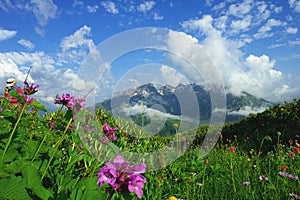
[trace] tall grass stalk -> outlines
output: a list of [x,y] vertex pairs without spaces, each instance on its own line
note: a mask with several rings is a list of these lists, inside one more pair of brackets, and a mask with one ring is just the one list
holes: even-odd
[[21,111],[16,122],[12,131],[9,137],[8,142],[7,142],[1,158],[1,162],[0,163],[2,164],[4,158],[10,144],[14,134],[19,123],[21,119],[27,105],[27,101],[26,100],[23,106],[22,105]]
[[41,178],[42,179],[44,178],[51,163],[51,162],[55,155],[58,149],[58,148],[64,139],[68,129],[69,129],[69,127],[73,119],[71,117],[62,135],[59,140],[55,145],[55,148],[51,155],[50,159],[49,160],[45,169]]

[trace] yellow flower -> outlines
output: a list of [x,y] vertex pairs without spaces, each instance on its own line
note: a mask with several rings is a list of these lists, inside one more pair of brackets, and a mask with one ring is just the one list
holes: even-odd
[[172,196],[167,199],[169,200],[177,200],[177,198],[173,196]]
[[252,160],[249,158],[246,160],[249,162]]

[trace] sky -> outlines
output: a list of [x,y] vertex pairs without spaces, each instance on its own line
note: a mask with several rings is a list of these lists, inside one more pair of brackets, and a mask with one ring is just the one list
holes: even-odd
[[300,97],[300,0],[257,1],[253,0],[208,0],[148,1],[114,0],[110,1],[90,0],[86,1],[74,0],[63,1],[59,0],[0,0],[0,87],[4,89],[6,80],[11,77],[15,77],[21,87],[29,69],[28,82],[40,85],[39,92],[34,95],[42,101],[52,103],[56,95],[71,93],[82,96],[89,93],[95,87],[96,100],[104,99],[117,92],[149,82],[176,86],[180,83],[188,83],[211,84],[215,81],[223,85],[227,92],[238,94],[244,91],[270,101],[277,102]]

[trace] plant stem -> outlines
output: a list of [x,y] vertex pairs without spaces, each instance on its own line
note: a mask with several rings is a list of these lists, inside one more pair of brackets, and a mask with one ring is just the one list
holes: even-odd
[[230,162],[231,172],[231,176],[233,184],[234,193],[236,193],[236,189],[234,177],[233,166],[232,157],[230,154]]
[[7,143],[3,152],[1,159],[1,163],[2,163],[5,155],[10,144],[15,131],[16,131],[16,129],[18,125],[25,110],[25,108],[27,104],[26,103],[28,102],[25,102],[19,115],[16,123],[10,135]]
[[43,179],[46,174],[47,170],[49,167],[52,160],[58,149],[58,148],[64,139],[67,131],[72,121],[72,118],[71,118],[68,123],[59,141],[55,144],[55,148],[51,155],[51,156],[44,171],[41,179]]

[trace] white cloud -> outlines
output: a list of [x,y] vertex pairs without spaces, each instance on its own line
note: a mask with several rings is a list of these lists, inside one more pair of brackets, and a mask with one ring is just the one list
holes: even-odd
[[246,17],[240,20],[235,20],[231,22],[231,26],[233,30],[233,32],[247,31],[249,26],[251,25],[252,16],[251,15],[247,15]]
[[283,22],[279,20],[273,19],[269,19],[264,26],[260,27],[257,33],[255,35],[254,33],[254,38],[259,39],[269,37],[271,37],[275,34],[269,31],[271,31],[273,27],[278,26],[285,26],[286,24],[286,22]]
[[243,18],[242,17],[248,14],[253,6],[253,0],[245,0],[241,3],[237,4],[232,4],[230,5],[228,10],[228,14],[235,16]]
[[153,1],[147,1],[145,2],[140,4],[137,8],[138,11],[146,13],[148,11],[152,9],[155,4],[155,2]]
[[153,19],[157,21],[158,20],[163,20],[164,18],[165,17],[161,16],[156,12],[155,11],[153,18]]
[[43,36],[45,35],[45,30],[40,27],[36,26],[35,29],[35,31],[38,35]]
[[101,2],[101,4],[105,9],[107,12],[114,14],[118,14],[119,12],[119,11],[116,7],[115,3],[111,1],[105,1]]
[[19,44],[29,49],[34,49],[35,47],[35,45],[31,42],[27,40],[23,39],[22,39],[18,41]]
[[294,9],[295,11],[300,13],[300,0],[289,0],[289,3],[290,7]]
[[59,54],[60,60],[59,62],[67,63],[72,62],[77,62],[78,64],[83,61],[84,58],[95,48],[95,44],[94,43],[89,37],[91,33],[91,28],[85,25],[79,29],[73,34],[69,36],[66,37],[61,41],[60,46],[62,49],[62,53]]
[[[185,29],[194,32],[199,31],[199,35],[205,36],[201,43],[212,61],[221,75],[225,84],[229,89],[229,91],[235,94],[238,94],[243,91],[247,92],[260,97],[275,101],[292,94],[293,90],[292,86],[286,87],[283,85],[289,85],[285,79],[285,75],[281,72],[275,69],[276,60],[271,60],[269,56],[265,55],[258,56],[256,55],[250,55],[245,59],[241,50],[239,49],[241,45],[240,43],[227,38],[223,37],[221,32],[213,26],[214,19],[210,16],[203,16],[203,18],[198,20],[191,20],[183,22],[182,25]],[[179,37],[175,35],[172,41],[180,44],[172,46],[172,50],[176,52],[182,52],[187,59],[193,59],[195,63],[202,63],[199,61],[197,62],[197,58],[196,45],[192,45],[180,42]],[[278,20],[270,19],[266,24],[264,28],[261,29],[261,32],[269,32],[273,26],[282,26],[286,24]]]
[[46,25],[49,19],[53,19],[57,17],[58,15],[58,9],[56,5],[54,4],[52,0],[31,0],[31,8],[30,8],[36,17],[40,25],[42,25],[42,26]]
[[17,31],[13,31],[2,29],[0,29],[0,41],[6,40],[12,38],[13,36],[14,38],[17,33]]
[[286,31],[288,32],[286,33],[292,34],[296,34],[298,32],[298,28],[288,27]]
[[87,10],[89,13],[93,13],[97,12],[98,8],[99,8],[98,5],[93,5],[95,6],[87,6]]
[[166,84],[176,87],[177,85],[181,83],[184,84],[188,84],[189,82],[182,74],[178,72],[173,68],[169,67],[165,65],[162,65],[160,68],[161,73]]

